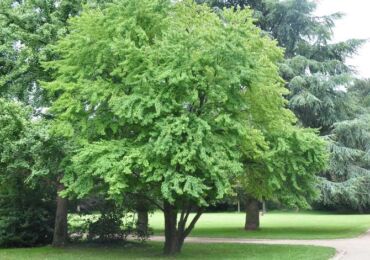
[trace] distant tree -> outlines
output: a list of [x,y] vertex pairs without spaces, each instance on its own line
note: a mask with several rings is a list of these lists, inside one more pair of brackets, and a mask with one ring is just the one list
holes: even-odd
[[[245,165],[245,174],[240,176],[237,180],[237,185],[239,193],[244,194],[245,198],[247,215],[245,229],[252,230],[259,228],[259,201],[263,200],[279,200],[288,206],[308,207],[308,203],[314,199],[318,194],[317,185],[317,174],[324,170],[327,162],[327,151],[325,143],[314,130],[300,128],[295,125],[296,119],[291,111],[285,108],[285,103],[283,99],[276,103],[278,94],[271,87],[262,83],[257,89],[252,88],[248,95],[248,103],[251,107],[249,117],[250,123],[263,135],[263,142],[259,142],[257,152],[249,153],[249,149],[244,153]],[[284,88],[280,91],[284,94]]]
[[370,160],[369,156],[370,152],[370,121],[369,114],[370,105],[369,101],[370,85],[368,80],[357,80],[349,90],[348,95],[352,98],[351,102],[356,112],[352,118],[334,124],[334,128],[329,136],[331,153],[330,168],[323,176],[321,183],[322,196],[320,201],[322,204],[331,208],[355,210],[360,212],[364,212],[370,210],[370,195],[369,191],[370,185]]
[[[109,197],[119,200],[133,189],[147,185],[155,192],[162,203],[157,205],[165,212],[165,240],[164,252],[171,255],[180,251],[185,238],[191,231],[207,206],[223,198],[230,189],[230,177],[242,173],[241,150],[256,150],[262,136],[248,119],[250,108],[246,93],[261,86],[269,86],[273,96],[270,107],[283,104],[282,88],[276,64],[283,55],[272,40],[261,36],[260,30],[253,25],[250,10],[234,12],[228,9],[219,16],[205,6],[195,5],[191,0],[177,3],[162,0],[118,1],[104,9],[87,9],[77,18],[71,20],[70,34],[57,43],[55,50],[60,59],[46,64],[47,68],[55,71],[55,80],[44,85],[50,93],[59,95],[53,106],[53,112],[59,116],[54,128],[61,133],[78,136],[83,146],[73,158],[73,171],[64,178],[68,193],[82,197],[88,194],[98,182],[107,185]],[[189,221],[190,211],[196,211],[195,217]]]

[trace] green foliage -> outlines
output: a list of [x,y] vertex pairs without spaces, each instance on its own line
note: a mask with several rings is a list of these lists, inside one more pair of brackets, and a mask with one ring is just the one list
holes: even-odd
[[320,129],[321,134],[328,134],[335,122],[345,119],[350,114],[351,110],[345,90],[350,86],[353,80],[352,69],[345,64],[345,59],[352,56],[364,41],[358,40],[349,40],[345,42],[331,43],[335,21],[342,16],[336,13],[328,16],[318,17],[314,14],[317,5],[313,2],[305,0],[297,1],[273,1],[268,4],[269,11],[264,18],[265,30],[271,33],[273,37],[277,39],[280,45],[286,48],[285,56],[286,60],[281,66],[281,74],[286,81],[290,92],[289,105],[304,126]]
[[132,232],[134,222],[131,226],[126,226],[127,229],[125,230],[122,229],[122,213],[114,212],[110,212],[102,215],[96,222],[90,224],[88,232],[89,236],[89,239],[93,240],[97,240],[103,242],[110,242],[115,240],[120,241],[125,240],[128,235]]
[[230,190],[230,177],[243,171],[239,161],[242,149],[254,153],[261,136],[248,119],[250,108],[247,93],[253,88],[258,92],[259,87],[269,86],[272,98],[265,108],[273,108],[276,103],[280,111],[284,102],[276,63],[282,53],[269,38],[259,36],[260,32],[252,23],[251,12],[247,10],[235,12],[226,10],[221,17],[213,13],[208,7],[196,5],[189,1],[173,4],[163,1],[125,1],[112,4],[105,9],[87,9],[77,18],[71,20],[70,34],[54,47],[61,59],[46,64],[47,68],[55,70],[55,81],[44,84],[51,93],[59,93],[59,98],[54,102],[53,111],[58,114],[56,129],[61,132],[77,135],[85,145],[73,157],[73,171],[65,179],[68,192],[84,196],[92,190],[96,181],[108,184],[110,196],[120,201],[124,193],[144,183],[160,191],[162,198],[173,203],[182,200],[189,200],[203,206],[223,197]]
[[31,153],[32,150],[38,142],[32,134],[32,129],[33,125],[31,121],[29,110],[24,108],[21,104],[0,99],[0,208],[0,246],[28,246],[48,243],[51,241],[54,218],[53,209],[53,197],[49,194],[53,194],[53,188],[49,186],[44,182],[38,182],[31,186],[26,184],[26,182],[31,173],[34,162],[34,158]]
[[261,157],[247,160],[245,175],[238,181],[242,188],[241,193],[245,192],[249,195],[259,199],[277,200],[288,206],[295,207],[307,207],[318,196],[317,183],[317,174],[321,172],[327,166],[327,152],[326,143],[319,137],[315,131],[300,129],[292,126],[280,128],[275,133],[271,132],[267,135],[268,145]]
[[[365,108],[358,108],[357,102],[348,91],[352,87],[354,80],[353,69],[345,64],[345,60],[355,54],[358,48],[364,41],[353,39],[344,42],[332,43],[333,31],[336,20],[341,18],[343,14],[337,13],[320,17],[315,15],[316,2],[307,0],[290,0],[286,1],[268,0],[228,0],[226,1],[206,1],[217,7],[242,7],[251,6],[254,10],[257,25],[278,41],[279,45],[285,48],[285,61],[280,64],[280,73],[286,82],[289,90],[289,106],[298,118],[301,125],[319,129],[321,135],[330,140],[330,166],[320,179],[320,186],[322,193],[321,202],[332,207],[365,208],[367,194],[365,191],[367,183],[363,158],[359,154],[366,153],[367,149],[356,145],[358,139],[363,137],[367,120],[365,116],[356,117],[357,111]],[[352,131],[355,125],[362,127],[362,131]],[[350,140],[342,140],[343,136],[352,136]],[[360,178],[347,177],[350,176],[363,176]],[[363,97],[368,93],[363,89]]]
[[94,213],[92,214],[81,213],[77,214],[70,214],[68,219],[69,231],[73,240],[97,242],[102,242],[102,243],[126,240],[128,236],[144,242],[149,234],[143,234],[135,228],[136,219],[136,215],[124,205],[119,205],[112,201],[106,200],[94,206],[92,209]]
[[[243,191],[251,196],[261,199],[277,199],[291,206],[307,207],[309,202],[317,195],[316,184],[316,175],[324,169],[327,160],[325,142],[321,140],[314,131],[306,130],[294,126],[296,120],[293,114],[285,108],[287,102],[278,96],[290,94],[285,90],[277,88],[273,89],[261,80],[261,85],[249,92],[250,118],[255,129],[259,130],[261,135],[259,144],[255,139],[257,153],[246,153],[245,164],[246,172],[239,181]],[[254,8],[257,25],[268,32],[277,39],[281,46],[288,48],[292,41],[306,42],[306,36],[296,32],[303,25],[310,28],[315,22],[310,15],[313,5],[304,1],[212,1],[213,6],[224,7],[244,8],[250,6]],[[285,77],[283,68],[287,68],[295,75],[300,75],[305,72],[307,64],[292,66],[289,60],[283,63],[280,70]],[[289,101],[290,106],[294,104],[298,105],[299,101],[305,106],[307,102],[301,96],[295,95]],[[291,50],[287,49],[285,55],[289,57],[289,52],[295,52],[296,46]],[[289,84],[293,84],[299,77],[295,77]],[[316,101],[314,96],[309,93],[308,97]],[[303,56],[303,63],[310,62]],[[295,86],[303,87],[300,81]],[[298,8],[301,13],[297,13]]]
[[79,240],[86,239],[89,229],[90,224],[95,222],[99,219],[100,215],[98,214],[69,214],[68,217],[68,231],[72,234],[71,239],[74,240]]
[[353,80],[352,69],[345,64],[345,60],[353,55],[364,41],[355,39],[337,43],[330,43],[333,36],[333,30],[336,20],[343,16],[339,13],[321,17],[315,15],[316,4],[312,1],[306,0],[290,0],[286,1],[268,0],[260,0],[254,1],[241,0],[237,1],[215,1],[212,5],[221,6],[250,6],[255,9],[257,20],[257,25],[278,41],[279,45],[285,48],[285,60],[280,67],[281,74],[285,81],[290,92],[289,99],[289,105],[304,127],[318,128],[322,134],[328,134],[333,124],[338,121],[343,120],[350,114],[351,108],[344,90],[351,85]]
[[0,73],[0,95],[8,97],[15,97],[27,103],[40,105],[41,98],[42,94],[36,81],[48,78],[48,74],[44,72],[40,64],[41,60],[50,58],[50,52],[46,49],[46,45],[56,39],[57,36],[64,33],[62,24],[68,17],[68,12],[64,13],[56,7],[55,1],[37,1],[31,0],[14,2],[10,0],[1,1],[0,10],[0,40],[0,48],[2,68],[5,68]]
[[[356,103],[348,92],[353,84],[354,78],[352,69],[344,63],[347,57],[351,57],[363,42],[362,40],[349,40],[345,42],[330,43],[333,35],[332,30],[337,19],[341,18],[341,14],[334,14],[322,17],[314,16],[316,6],[313,2],[305,0],[279,2],[272,5],[268,5],[271,10],[265,17],[265,29],[273,35],[286,50],[286,61],[280,66],[281,74],[286,81],[290,91],[289,100],[289,106],[294,112],[303,126],[317,128],[323,136],[329,135],[332,141],[330,147],[330,163],[328,171],[322,174],[320,181],[320,186],[324,204],[337,207],[341,204],[348,208],[364,208],[367,181],[362,178],[354,179],[348,176],[364,176],[363,159],[358,158],[359,150],[366,153],[366,149],[358,145],[357,139],[363,140],[366,122],[365,117],[353,120],[356,112]],[[361,131],[354,131],[354,127],[361,127]],[[347,119],[351,121],[339,122]]]
[[324,170],[327,164],[327,152],[326,143],[313,131],[301,129],[294,129],[289,133],[281,134],[274,140],[267,164],[270,170],[274,175],[270,180],[270,186],[274,188],[274,197],[287,205],[292,206],[306,207],[318,196],[317,183],[317,174]]
[[0,3],[0,96],[4,97],[15,98],[33,106],[34,109],[39,108],[47,103],[48,99],[44,91],[40,88],[39,81],[50,79],[50,73],[42,68],[41,62],[56,59],[48,46],[67,33],[66,25],[69,18],[78,15],[84,4],[95,5],[102,5],[109,0],[71,0],[67,1],[49,0],[26,0],[22,1],[2,0]]
[[352,96],[352,103],[355,104],[356,115],[350,119],[336,123],[330,136],[328,137],[331,142],[331,151],[330,170],[326,172],[321,181],[322,196],[321,201],[324,205],[334,208],[356,210],[362,212],[367,211],[370,207],[370,193],[369,195],[370,175],[369,147],[370,139],[370,119],[368,115],[369,109],[367,92],[369,92],[370,86],[368,81],[362,81],[358,80],[350,89],[348,95]]
[[106,206],[100,211],[101,214],[97,220],[88,224],[88,235],[87,239],[93,241],[105,242],[120,241],[126,240],[128,236],[130,236],[143,241],[147,238],[146,235],[140,234],[135,228],[135,219],[133,214],[129,212],[121,206],[111,205],[110,206],[108,201]]

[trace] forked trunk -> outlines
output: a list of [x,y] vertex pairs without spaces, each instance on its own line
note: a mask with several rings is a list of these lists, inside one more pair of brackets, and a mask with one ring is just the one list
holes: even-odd
[[248,197],[246,201],[246,215],[245,230],[255,230],[259,229],[260,225],[259,205],[259,201],[256,199],[252,197]]
[[57,192],[56,204],[57,204],[55,223],[54,229],[54,233],[53,237],[52,246],[57,247],[62,247],[66,245],[68,237],[68,224],[67,222],[68,210],[67,206],[68,202],[66,198],[62,198],[59,194],[64,188],[64,184],[58,183]]
[[181,211],[181,215],[179,221],[177,221],[178,209],[174,206],[167,202],[164,202],[164,208],[163,206],[165,221],[165,235],[164,254],[169,255],[174,255],[181,252],[182,247],[185,239],[190,233],[199,219],[203,212],[204,208],[197,208],[195,216],[192,219],[187,225],[188,220],[192,207],[190,203],[188,203],[182,207]]

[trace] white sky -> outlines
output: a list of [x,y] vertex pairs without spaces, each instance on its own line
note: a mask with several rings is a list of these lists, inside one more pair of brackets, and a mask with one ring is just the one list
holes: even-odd
[[[341,41],[353,38],[370,39],[370,1],[366,0],[315,0],[318,4],[317,15],[323,15],[333,13],[338,11],[345,14],[343,18],[337,21],[335,30],[334,31],[334,41]],[[360,77],[365,77],[370,78],[370,41],[359,50],[357,55],[347,61],[348,64],[355,66]]]

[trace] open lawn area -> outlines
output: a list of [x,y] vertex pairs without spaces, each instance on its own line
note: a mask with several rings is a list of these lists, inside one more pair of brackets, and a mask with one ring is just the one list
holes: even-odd
[[[326,239],[355,237],[367,231],[370,227],[370,215],[341,215],[328,213],[314,212],[270,212],[261,217],[261,230],[252,232],[243,230],[245,218],[245,213],[207,213],[203,214],[190,236],[219,237],[254,238],[287,239]],[[159,235],[163,234],[163,215],[159,212],[155,212],[150,219],[150,225],[154,230],[155,234]]]
[[[335,254],[335,250],[331,248],[309,246],[257,245],[221,244],[192,244],[188,243],[184,245],[183,252],[175,259],[241,259],[256,260],[291,259],[324,260],[328,259]],[[129,244],[125,246],[111,246],[107,247],[97,246],[73,246],[62,249],[56,249],[49,247],[45,247],[25,249],[0,249],[0,260],[76,260],[107,259],[111,260],[118,259],[174,259],[172,258],[164,258],[162,254],[162,243],[154,243],[152,242],[145,245],[135,245]]]

